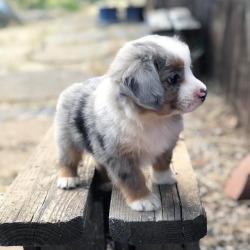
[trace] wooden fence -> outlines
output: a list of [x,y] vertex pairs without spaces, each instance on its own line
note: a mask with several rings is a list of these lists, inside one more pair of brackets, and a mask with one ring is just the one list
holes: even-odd
[[212,47],[211,50],[214,56],[214,69],[213,69],[215,77],[219,80],[220,85],[228,100],[236,109],[242,125],[247,128],[248,132],[250,129],[250,49],[250,41],[249,37],[250,27],[250,20],[249,16],[250,14],[249,3],[245,0],[229,0],[225,1],[217,1],[218,3],[212,13],[210,34]]
[[163,0],[161,1],[149,0],[147,5],[151,8],[185,6],[189,8],[197,19],[202,22],[204,35],[204,45],[206,49],[205,62],[206,71],[212,74],[215,80],[214,82],[219,84],[223,93],[225,93],[227,100],[234,106],[242,125],[250,132],[250,0]]

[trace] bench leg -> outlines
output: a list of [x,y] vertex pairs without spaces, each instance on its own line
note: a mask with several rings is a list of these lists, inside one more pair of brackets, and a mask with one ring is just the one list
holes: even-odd
[[117,242],[113,243],[115,244],[114,249],[117,250],[132,250],[136,249],[135,246],[131,246],[124,243]]

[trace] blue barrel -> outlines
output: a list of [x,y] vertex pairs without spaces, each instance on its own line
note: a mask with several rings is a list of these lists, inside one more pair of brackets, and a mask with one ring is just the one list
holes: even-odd
[[114,23],[118,22],[117,15],[117,10],[116,8],[102,7],[99,10],[99,22],[102,23]]
[[126,9],[126,21],[131,22],[140,22],[144,21],[143,13],[144,9],[143,7],[128,6]]

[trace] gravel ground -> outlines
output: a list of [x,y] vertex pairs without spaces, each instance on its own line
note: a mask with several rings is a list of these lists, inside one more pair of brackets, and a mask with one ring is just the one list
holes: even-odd
[[250,208],[249,210],[250,201],[233,201],[227,198],[223,193],[225,183],[232,171],[239,163],[249,151],[250,146],[250,142],[244,130],[239,127],[238,121],[231,107],[229,106],[221,95],[209,91],[209,95],[203,106],[191,114],[185,115],[185,136],[192,163],[196,173],[204,206],[207,214],[208,222],[208,234],[201,242],[202,249],[208,249],[245,250],[250,249]]

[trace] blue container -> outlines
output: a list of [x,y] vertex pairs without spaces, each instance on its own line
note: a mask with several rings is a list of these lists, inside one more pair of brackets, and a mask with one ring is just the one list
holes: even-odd
[[144,21],[143,13],[144,9],[145,8],[141,7],[130,6],[126,8],[126,21],[131,22],[140,22]]
[[99,22],[102,23],[106,24],[107,23],[114,23],[118,22],[117,15],[117,10],[118,9],[114,8],[103,7],[99,9]]

